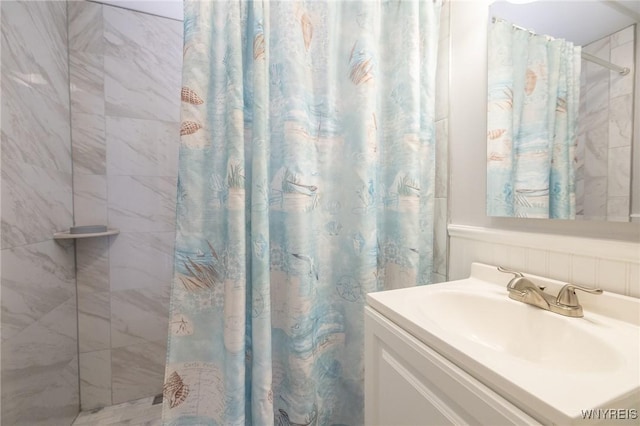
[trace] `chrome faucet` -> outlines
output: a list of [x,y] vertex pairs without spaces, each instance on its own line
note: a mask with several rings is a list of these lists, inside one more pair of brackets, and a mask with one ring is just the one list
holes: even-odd
[[562,287],[557,296],[552,295],[544,292],[545,286],[538,286],[519,272],[506,269],[499,266],[498,269],[501,272],[510,273],[514,275],[507,285],[509,296],[512,299],[538,307],[562,315],[572,317],[583,317],[583,307],[579,304],[575,289],[594,294],[602,294],[602,289],[593,289],[580,286],[573,284],[567,284]]

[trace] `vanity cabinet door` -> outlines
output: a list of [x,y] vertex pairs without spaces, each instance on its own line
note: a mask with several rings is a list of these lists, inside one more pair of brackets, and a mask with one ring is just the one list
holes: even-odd
[[365,318],[365,425],[461,425],[470,424],[493,425],[534,425],[539,423],[528,415],[387,319],[367,306]]

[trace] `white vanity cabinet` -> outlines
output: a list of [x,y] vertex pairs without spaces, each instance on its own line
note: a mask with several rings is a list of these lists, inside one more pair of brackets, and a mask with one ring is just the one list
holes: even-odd
[[[419,425],[474,424],[491,426],[513,424],[520,425],[543,424],[576,425],[598,423],[610,424],[614,417],[626,424],[638,424],[640,403],[640,299],[606,292],[600,295],[581,294],[579,300],[584,309],[584,317],[569,317],[509,298],[505,276],[495,266],[472,263],[470,278],[439,284],[368,293],[365,317],[365,420],[367,425]],[[538,286],[544,286],[549,294],[558,294],[564,283],[547,278],[527,275]]]
[[470,424],[493,425],[534,425],[538,422],[420,341],[370,307],[366,307],[365,320],[365,424],[369,426],[378,425],[459,425]]

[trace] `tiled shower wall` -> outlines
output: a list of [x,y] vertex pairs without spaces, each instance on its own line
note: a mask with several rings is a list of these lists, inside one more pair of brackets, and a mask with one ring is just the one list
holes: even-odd
[[449,186],[448,163],[449,82],[449,68],[450,30],[449,22],[450,14],[450,0],[444,0],[442,8],[440,22],[440,30],[437,65],[436,84],[436,170],[434,226],[434,262],[432,282],[442,282],[447,280],[448,238],[447,230],[448,216],[448,190]]
[[628,67],[633,71],[625,76],[592,62],[582,60],[580,115],[578,134],[579,140],[577,153],[578,165],[576,176],[576,209],[578,218],[628,222],[630,213],[631,155],[633,124],[634,50],[635,27],[631,26],[609,36],[584,46],[582,50],[619,66]]
[[70,1],[69,6],[69,39],[75,219],[76,225],[105,224],[120,229],[121,233],[113,237],[77,240],[77,270],[81,408],[85,410],[161,393],[165,361],[169,295],[173,255],[182,51],[182,22],[92,2]]
[[2,423],[8,425],[69,425],[78,412],[78,373],[75,270],[73,243],[57,244],[53,239],[53,233],[67,229],[72,223],[72,169],[69,124],[69,74],[67,60],[67,8],[65,2],[2,1],[1,94],[2,104],[1,207],[1,305],[2,361],[1,371],[2,393]]

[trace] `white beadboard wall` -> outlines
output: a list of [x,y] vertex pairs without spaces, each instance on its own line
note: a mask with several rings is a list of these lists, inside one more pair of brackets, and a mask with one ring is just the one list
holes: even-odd
[[523,272],[551,278],[590,287],[598,287],[611,292],[640,298],[640,243],[547,234],[512,231],[472,226],[449,224],[448,229],[450,238],[449,271],[449,281],[469,277],[471,262],[479,262],[492,265],[498,265]]

